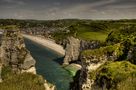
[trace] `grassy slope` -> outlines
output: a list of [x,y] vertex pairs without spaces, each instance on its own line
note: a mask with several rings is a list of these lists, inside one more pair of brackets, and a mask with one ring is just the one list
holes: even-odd
[[81,25],[83,24],[76,26],[75,27],[76,31],[77,29],[77,37],[81,39],[88,40],[97,40],[104,41],[106,38],[108,33],[107,32],[107,27],[106,26],[101,24],[95,24],[97,25],[93,24],[88,24],[90,25],[85,24]]
[[107,63],[99,68],[96,73],[96,80],[97,84],[101,86],[103,83],[104,85],[104,78],[105,80],[105,84],[107,84],[107,86],[105,86],[111,90],[135,90],[136,88],[136,65],[134,65],[127,61],[122,61],[120,62],[115,62]]
[[44,78],[43,80],[42,76],[34,75],[36,74],[26,73],[16,74],[12,72],[10,67],[4,67],[2,70],[2,77],[3,81],[4,82],[0,83],[0,90],[42,90],[46,89],[44,87]]
[[[105,41],[108,35],[111,31],[117,30],[122,27],[133,24],[131,23],[132,24],[128,23],[127,25],[127,22],[123,23],[117,22],[114,23],[110,22],[105,22],[95,21],[92,21],[88,22],[77,22],[74,24],[67,26],[66,30],[65,30],[58,32],[58,31],[52,34],[54,35],[51,35],[55,38],[53,39],[60,40],[67,37],[68,36],[72,36],[76,37],[80,39],[87,40],[94,40]],[[67,30],[69,30],[69,32],[64,32]]]
[[[129,51],[131,46],[131,48],[134,47],[136,44],[136,36],[135,38],[136,32],[136,27],[133,23],[133,25],[129,25],[115,30],[111,33],[110,34],[107,38],[107,42],[109,46],[101,47],[97,49],[91,50],[86,50],[81,53],[82,56],[83,54],[83,57],[89,57],[94,56],[101,57],[102,55],[106,55],[110,53],[116,52],[116,55],[124,58],[118,58],[119,61],[114,61],[107,62],[107,63],[103,65],[95,71],[91,71],[90,74],[90,79],[94,79],[99,86],[102,87],[103,87],[104,84],[106,84],[106,87],[110,90],[136,90],[136,73],[135,56],[135,52],[133,52],[132,57],[133,57],[132,60],[127,60],[127,52],[128,54],[127,48]],[[122,43],[123,45],[119,44]],[[128,61],[123,61],[126,60]]]

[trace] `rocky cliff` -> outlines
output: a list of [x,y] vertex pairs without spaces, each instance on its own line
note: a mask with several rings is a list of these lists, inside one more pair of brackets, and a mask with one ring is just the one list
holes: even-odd
[[77,61],[79,56],[80,50],[80,40],[77,39],[73,37],[68,37],[68,41],[66,45],[66,50],[65,48],[66,51],[64,60],[64,64],[68,64],[72,62]]
[[[29,73],[36,74],[35,63],[36,63],[34,59],[31,55],[29,51],[25,48],[24,40],[22,36],[20,31],[17,29],[9,28],[5,30],[4,31],[1,35],[2,36],[0,42],[1,40],[0,53],[0,82],[2,82],[1,73],[2,71],[5,72],[6,72],[3,68],[7,67],[11,68],[11,71],[16,74],[21,75],[23,75],[20,73],[25,73],[25,72]],[[47,83],[46,79],[45,82],[43,84],[45,88],[45,90],[53,90],[55,89],[54,85]],[[39,78],[41,81],[43,80]],[[34,76],[37,77],[38,79],[38,76]],[[5,82],[5,81],[3,82],[4,84]],[[42,90],[44,90],[43,88]]]
[[[75,79],[75,81],[72,86],[72,90],[114,90],[112,89],[119,90],[127,90],[129,87],[131,90],[135,90],[135,88],[132,83],[133,82],[135,82],[136,75],[135,77],[136,70],[135,72],[134,68],[136,68],[135,63],[135,44],[134,46],[127,41],[127,42],[118,43],[116,44],[98,48],[99,49],[87,50],[83,51],[80,56],[80,57],[82,68],[78,74]],[[128,82],[130,83],[128,87]],[[124,88],[125,87],[127,88]]]
[[2,65],[7,66],[11,66],[13,71],[17,73],[24,72],[24,71],[29,72],[36,73],[35,68],[35,61],[31,55],[30,54],[30,53],[25,47],[24,41],[22,36],[19,30],[5,30],[3,34],[1,45],[1,57]]
[[[131,34],[126,37],[126,34],[128,34],[128,30],[123,34],[121,36],[119,32],[117,32],[109,34],[107,41],[105,46],[102,45],[101,46],[99,41],[90,41],[80,40],[72,36],[66,36],[66,38],[62,40],[57,41],[57,42],[65,47],[66,51],[64,59],[64,64],[68,66],[64,67],[67,68],[65,69],[71,72],[74,77],[74,81],[75,82],[71,83],[71,90],[105,90],[109,89],[113,90],[113,88],[119,90],[121,90],[116,88],[123,88],[119,86],[125,84],[125,87],[127,87],[126,82],[130,82],[131,84],[131,81],[135,80],[135,69],[134,71],[135,65],[135,55],[136,50],[135,47],[135,37],[134,39],[135,34],[133,35],[131,35],[135,30],[134,31],[132,27],[129,31],[131,32]],[[79,64],[83,67],[77,69],[78,71],[73,70],[77,64]],[[131,79],[127,79],[128,76]],[[131,76],[130,73],[134,75]],[[124,32],[124,30],[120,32]],[[119,34],[118,36],[115,34]],[[125,73],[123,72],[127,72],[127,74]],[[77,73],[76,75],[74,74]],[[122,81],[124,80],[125,82]],[[136,89],[131,89],[134,90]],[[72,65],[72,69],[71,68]],[[123,80],[122,78],[123,76]]]
[[[87,77],[89,77],[88,74],[91,70],[95,70],[104,63],[110,58],[112,59],[117,57],[114,54],[110,56],[104,54],[100,55],[101,56],[95,56],[98,54],[94,55],[90,55],[88,54],[85,56],[81,53],[82,51],[90,49],[91,50],[95,49],[100,47],[100,42],[98,41],[90,41],[80,40],[76,38],[72,37],[68,37],[67,40],[66,45],[66,49],[65,49],[66,51],[64,60],[64,64],[69,66],[65,66],[67,67],[72,66],[70,65],[75,64],[74,67],[75,67],[80,64],[82,68],[81,68],[76,71],[73,72],[76,73],[72,76],[74,76],[74,81],[75,82],[71,83],[71,89],[74,90],[90,90],[91,88],[91,86],[93,82],[93,80],[91,80]],[[104,49],[103,51],[100,51],[103,53]],[[109,52],[104,52],[107,53]],[[98,52],[99,54],[99,51]],[[72,73],[72,70],[71,71]]]
[[64,60],[64,64],[66,64],[73,63],[77,61],[78,62],[80,54],[81,51],[89,49],[95,49],[100,47],[100,42],[98,41],[92,41],[80,40],[76,38],[71,36],[72,37],[68,37],[66,41],[65,39],[65,44],[63,45],[66,45],[65,48],[66,51]]
[[[110,46],[102,47],[98,49],[90,50],[83,51],[80,58],[82,63],[82,67],[79,78],[80,79],[79,86],[81,87],[77,87],[81,89],[79,90],[93,90],[92,86],[95,82],[96,81],[92,78],[91,77],[91,73],[96,70],[102,65],[106,62],[110,60],[112,61],[117,60],[118,56],[119,58],[121,54],[122,56],[122,51],[124,47],[120,44],[118,44],[114,46]],[[98,89],[93,89],[96,90]],[[77,90],[76,88],[75,90]]]

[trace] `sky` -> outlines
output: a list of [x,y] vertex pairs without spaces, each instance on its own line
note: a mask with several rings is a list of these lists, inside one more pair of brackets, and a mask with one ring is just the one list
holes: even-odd
[[48,20],[65,19],[72,19],[70,18],[79,19],[136,19],[136,0],[0,0],[0,18],[4,19],[8,18],[11,19],[29,19],[44,20]]

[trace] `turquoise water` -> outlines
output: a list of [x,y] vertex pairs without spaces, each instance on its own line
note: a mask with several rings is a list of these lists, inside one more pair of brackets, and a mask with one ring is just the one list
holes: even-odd
[[41,75],[49,82],[56,85],[57,89],[58,90],[69,90],[69,84],[72,80],[72,79],[67,71],[63,69],[59,63],[57,62],[60,62],[61,63],[63,59],[63,57],[59,54],[47,48],[43,47],[43,46],[31,41],[27,39],[25,39],[26,48],[31,52],[31,54],[36,61],[36,68],[37,74],[40,74]]

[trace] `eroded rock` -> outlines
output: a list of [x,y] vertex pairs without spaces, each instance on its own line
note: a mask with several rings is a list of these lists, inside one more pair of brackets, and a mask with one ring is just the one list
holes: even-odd
[[80,40],[73,37],[68,37],[68,42],[66,46],[66,51],[64,60],[64,64],[69,64],[70,62],[77,61],[80,53]]

